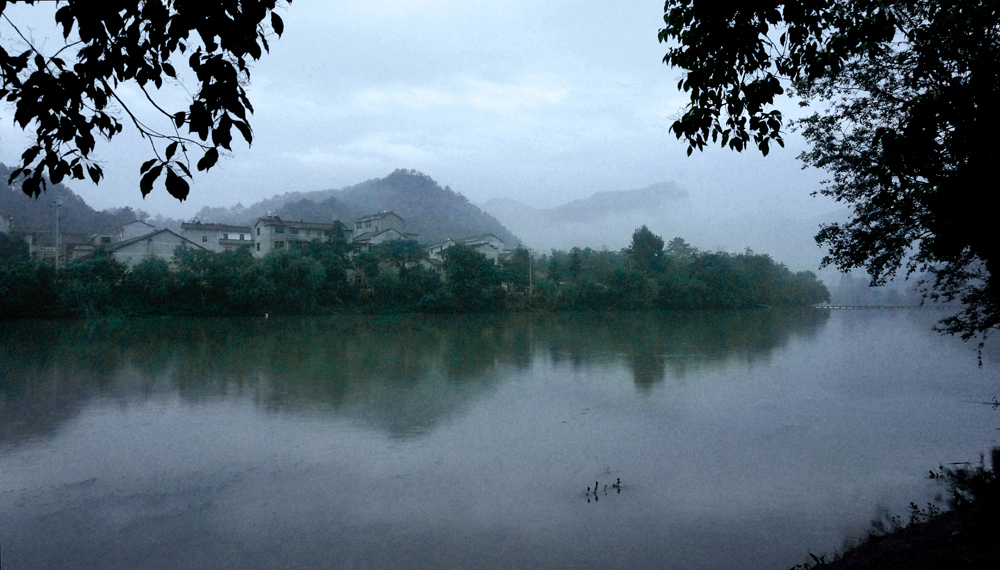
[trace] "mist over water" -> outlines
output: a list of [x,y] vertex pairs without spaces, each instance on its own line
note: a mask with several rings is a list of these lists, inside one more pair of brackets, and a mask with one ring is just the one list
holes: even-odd
[[816,311],[711,313],[236,319],[179,319],[0,323],[0,536],[5,568],[282,568],[286,567],[787,568],[812,553],[836,550],[846,537],[863,535],[879,513],[903,514],[909,501],[926,503],[942,490],[923,476],[942,462],[974,460],[997,441],[998,414],[982,403],[998,395],[998,363],[990,352],[977,369],[974,348],[930,331],[937,311]]

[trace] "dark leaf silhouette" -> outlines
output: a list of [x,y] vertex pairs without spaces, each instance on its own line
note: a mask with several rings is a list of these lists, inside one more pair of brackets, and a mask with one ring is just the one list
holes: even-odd
[[[177,145],[199,147],[205,155],[198,163],[198,170],[209,170],[218,160],[217,146],[231,151],[231,113],[241,119],[235,125],[249,145],[253,135],[245,114],[253,110],[244,88],[250,78],[249,62],[260,58],[267,49],[266,36],[272,30],[280,36],[285,26],[273,10],[292,0],[255,0],[240,2],[178,2],[171,0],[144,0],[134,3],[60,2],[54,20],[60,27],[65,41],[43,54],[48,45],[27,42],[28,34],[15,19],[9,21],[15,33],[0,39],[0,93],[13,107],[13,121],[35,139],[14,171],[24,193],[35,196],[45,188],[45,175],[54,184],[66,177],[99,181],[101,172],[91,156],[98,138],[110,141],[130,123],[148,140],[155,158],[143,164],[139,189],[146,195],[164,165],[171,161],[187,174],[190,170],[186,153],[176,159]],[[187,109],[168,111],[157,103],[157,91],[165,86],[164,78],[177,78],[177,64],[186,64],[197,78]],[[162,126],[141,119],[118,95],[125,83],[143,90],[153,111],[164,118]],[[166,186],[173,196],[187,196],[187,184],[175,173]],[[199,140],[188,138],[176,130],[185,125]],[[12,47],[26,43],[30,48],[15,56]],[[0,2],[0,14],[6,15],[7,2]]]
[[782,146],[783,115],[772,108],[778,95],[788,93],[806,107],[815,100],[824,109],[791,124],[800,130],[811,147],[798,158],[832,175],[820,192],[852,207],[853,215],[849,222],[823,226],[815,239],[830,250],[823,263],[844,270],[866,268],[874,285],[884,283],[905,266],[906,273],[930,272],[922,290],[932,299],[959,300],[965,306],[960,314],[942,321],[941,329],[967,338],[987,334],[1000,326],[1000,267],[1000,245],[987,195],[1000,148],[994,140],[1000,126],[1000,15],[995,2],[983,0],[859,0],[783,4],[759,0],[732,4],[707,4],[693,0],[667,0],[660,40],[671,43],[663,61],[686,72],[679,87],[689,95],[688,104],[669,130],[688,143],[688,154],[721,136],[721,144],[741,152],[751,141],[766,156],[772,140]]

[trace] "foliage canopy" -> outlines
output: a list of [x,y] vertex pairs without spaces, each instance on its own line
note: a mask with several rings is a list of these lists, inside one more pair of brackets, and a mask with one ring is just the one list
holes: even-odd
[[691,96],[682,116],[672,124],[671,131],[688,142],[688,153],[714,142],[741,152],[752,143],[766,156],[771,142],[782,144],[783,114],[773,107],[777,96],[787,92],[804,106],[815,105],[820,109],[796,123],[812,148],[798,156],[806,165],[824,169],[832,175],[819,192],[851,206],[853,216],[847,223],[823,225],[816,240],[830,248],[822,263],[843,269],[866,268],[875,284],[886,282],[903,265],[908,272],[931,271],[923,290],[933,298],[960,299],[964,312],[943,321],[944,330],[970,338],[1000,326],[1000,294],[992,276],[1000,274],[1000,241],[993,235],[991,214],[985,199],[998,149],[995,138],[1000,120],[1000,3],[995,0],[823,0],[804,2],[757,0],[725,5],[698,0],[667,0],[660,40],[669,45],[664,62],[687,72],[678,86]]
[[[245,90],[250,78],[250,62],[269,50],[268,37],[283,33],[283,22],[275,11],[280,0],[224,0],[205,2],[190,0],[111,0],[96,2],[57,0],[54,20],[63,32],[61,45],[52,53],[43,53],[43,47],[5,13],[14,0],[0,0],[0,18],[14,30],[10,37],[0,37],[0,97],[14,108],[13,122],[23,130],[34,132],[34,141],[24,152],[8,183],[22,176],[22,191],[36,197],[45,187],[44,172],[54,184],[68,177],[99,183],[104,171],[91,155],[99,138],[109,141],[124,130],[116,112],[119,108],[151,146],[153,157],[141,166],[140,190],[144,197],[163,174],[167,191],[181,201],[188,195],[192,159],[198,170],[208,170],[219,160],[219,149],[231,150],[234,129],[250,144],[253,138],[247,115],[254,111]],[[189,93],[190,104],[179,110],[167,110],[153,97],[167,82],[184,94],[183,81],[192,79],[198,84]],[[152,125],[122,95],[127,85],[139,90],[165,128]],[[43,4],[34,0],[23,0],[24,5]]]
[[631,261],[635,264],[636,268],[642,271],[655,272],[660,271],[660,265],[664,252],[664,241],[661,237],[656,235],[644,225],[634,231],[630,246],[625,250]]
[[589,248],[552,252],[534,259],[522,248],[496,262],[471,247],[456,245],[444,250],[444,265],[413,258],[414,244],[386,242],[357,254],[342,241],[314,242],[298,250],[273,252],[257,259],[246,249],[218,252],[182,247],[175,251],[171,262],[152,257],[129,267],[105,253],[73,261],[57,274],[52,264],[30,258],[25,241],[0,234],[0,318],[120,315],[202,315],[322,314],[334,312],[425,313],[511,312],[560,310],[581,311],[614,311],[802,307],[829,300],[828,291],[812,272],[793,272],[765,255],[746,253],[702,252],[677,237],[663,250],[663,239],[647,230],[635,233],[655,262],[641,264],[633,251],[595,251]]

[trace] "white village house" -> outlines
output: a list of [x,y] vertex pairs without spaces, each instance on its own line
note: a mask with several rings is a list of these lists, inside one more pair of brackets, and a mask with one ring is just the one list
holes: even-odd
[[286,251],[302,249],[303,245],[312,242],[322,242],[339,235],[343,232],[343,224],[337,220],[332,223],[325,223],[298,221],[286,221],[277,216],[267,216],[258,219],[253,228],[254,256],[261,257],[272,251]]
[[135,221],[124,224],[119,231],[116,241],[120,242],[151,233],[157,230],[156,228],[150,224],[140,220],[135,220]]
[[[404,231],[405,219],[392,211],[384,211],[355,219],[353,231],[338,220],[328,223],[283,220],[277,215],[258,218],[253,227],[248,226],[195,222],[181,223],[181,235],[169,229],[157,230],[154,226],[139,220],[124,224],[115,237],[103,235],[81,236],[82,242],[73,246],[72,258],[76,259],[91,255],[98,250],[103,250],[118,260],[132,266],[149,257],[157,257],[171,264],[175,248],[181,247],[218,252],[228,251],[242,248],[251,251],[255,257],[262,257],[272,251],[294,251],[303,249],[309,242],[326,242],[336,238],[348,238],[356,253],[367,251],[370,246],[397,240],[417,240],[418,234]],[[445,249],[460,243],[496,262],[507,252],[504,241],[490,232],[461,238],[448,239],[424,248],[427,256],[421,264],[437,270],[442,268]]]
[[146,259],[153,258],[160,258],[167,262],[172,263],[175,250],[179,247],[201,250],[208,249],[168,229],[163,229],[118,242],[103,249],[118,261],[126,264],[131,267]]
[[370,246],[397,240],[416,240],[420,234],[408,233],[404,231],[405,220],[397,214],[390,210],[364,216],[356,220],[354,229],[352,242],[355,246],[355,252],[367,251]]
[[196,222],[185,222],[181,224],[181,236],[200,245],[205,248],[215,252],[229,251],[242,248],[253,251],[254,243],[251,227],[246,226]]
[[454,239],[450,238],[433,244],[425,249],[430,260],[444,261],[444,251],[450,247],[460,244],[470,248],[484,255],[495,262],[497,262],[501,255],[507,251],[505,243],[498,237],[491,233],[486,233]]

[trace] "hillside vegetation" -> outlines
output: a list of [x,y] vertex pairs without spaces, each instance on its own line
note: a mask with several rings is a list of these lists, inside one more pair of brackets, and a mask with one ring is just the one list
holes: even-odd
[[325,190],[313,192],[291,192],[247,206],[239,205],[232,208],[203,208],[195,217],[204,222],[209,222],[252,225],[258,217],[275,214],[284,219],[324,222],[338,219],[348,224],[362,215],[388,210],[392,210],[406,220],[406,232],[419,234],[419,242],[425,244],[482,233],[491,233],[502,239],[510,248],[520,244],[520,240],[496,219],[468,201],[465,197],[446,186],[442,187],[430,177],[417,171],[398,169],[384,178],[374,179],[338,190]]
[[40,237],[45,238],[45,232],[51,231],[54,236],[57,205],[61,231],[66,233],[93,234],[112,234],[124,224],[136,220],[141,214],[128,207],[101,211],[94,210],[80,197],[63,184],[48,184],[45,192],[36,199],[25,195],[18,186],[10,186],[6,184],[11,172],[10,168],[0,162],[0,211],[0,215],[11,216],[13,229],[44,232]]

